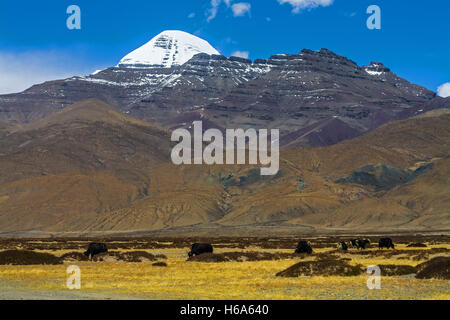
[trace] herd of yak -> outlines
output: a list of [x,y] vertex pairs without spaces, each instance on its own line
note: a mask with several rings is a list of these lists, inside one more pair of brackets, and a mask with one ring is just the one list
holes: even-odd
[[[352,239],[348,242],[342,241],[337,244],[337,248],[346,251],[351,247],[364,250],[368,246],[370,245],[370,240],[366,239]],[[295,253],[306,253],[311,254],[313,251],[312,247],[308,243],[307,241],[300,241],[296,248]],[[378,243],[379,249],[386,248],[390,248],[394,249],[394,244],[391,238],[381,238]]]
[[[370,245],[370,240],[366,239],[352,239],[348,242],[343,241],[338,243],[337,248],[346,251],[351,247],[364,250],[368,246]],[[191,250],[188,254],[189,257],[206,253],[213,253],[213,247],[211,244],[203,243],[194,243],[191,248]],[[90,243],[87,250],[84,254],[90,258],[88,259],[92,259],[94,255],[101,253],[108,252],[106,244],[102,243]],[[307,241],[301,240],[298,244],[295,250],[295,253],[303,253],[312,254],[313,250]],[[391,238],[380,238],[378,244],[379,248],[390,248],[394,249],[394,245]]]

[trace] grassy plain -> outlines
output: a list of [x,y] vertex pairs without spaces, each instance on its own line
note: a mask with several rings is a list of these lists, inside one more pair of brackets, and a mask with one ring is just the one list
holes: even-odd
[[[81,292],[89,294],[102,294],[101,297],[118,296],[134,299],[446,299],[450,299],[450,280],[428,280],[416,279],[414,275],[394,276],[381,276],[381,290],[369,290],[366,285],[369,275],[365,274],[357,276],[320,276],[289,278],[275,277],[276,273],[289,267],[298,262],[318,259],[318,254],[331,254],[350,259],[349,264],[366,266],[373,265],[409,265],[414,266],[425,261],[413,258],[419,250],[426,252],[436,248],[445,248],[449,251],[429,254],[428,259],[437,256],[450,256],[450,244],[444,243],[428,242],[426,248],[408,248],[405,243],[396,245],[396,254],[391,251],[380,252],[377,248],[371,248],[364,254],[352,248],[348,253],[338,253],[331,244],[323,243],[315,249],[315,253],[311,256],[277,260],[214,262],[200,262],[186,261],[188,247],[175,247],[168,240],[158,248],[151,248],[143,250],[155,254],[165,254],[167,267],[156,267],[150,262],[133,263],[120,261],[114,262],[67,261],[60,265],[34,265],[22,266],[0,265],[0,281],[19,283],[21,287],[34,292],[45,291],[54,292],[55,297],[68,291],[66,284],[67,276],[66,271],[67,265],[76,264],[81,268]],[[260,246],[252,245],[242,248],[237,248],[222,241],[214,251],[218,253],[235,251],[244,252],[281,252],[292,253],[292,249],[284,248],[264,248]],[[59,256],[74,249],[53,250],[41,249],[36,252],[48,252]],[[121,248],[119,242],[117,251],[131,251],[131,247]]]

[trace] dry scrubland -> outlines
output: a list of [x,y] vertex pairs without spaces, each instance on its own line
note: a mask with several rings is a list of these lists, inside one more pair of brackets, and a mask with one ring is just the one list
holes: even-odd
[[[30,250],[40,253],[48,253],[58,257],[65,256],[58,265],[0,265],[0,284],[6,288],[13,283],[16,291],[9,291],[9,297],[22,298],[20,292],[36,293],[51,292],[51,298],[62,298],[69,291],[66,287],[66,267],[74,263],[82,269],[82,287],[80,292],[92,298],[182,299],[450,299],[450,280],[440,279],[417,279],[409,270],[436,257],[450,257],[450,237],[437,236],[433,237],[395,237],[396,250],[377,250],[375,242],[379,237],[371,237],[372,247],[363,252],[351,248],[347,253],[336,251],[335,244],[340,238],[308,238],[314,249],[314,255],[292,255],[297,239],[292,238],[260,239],[245,238],[241,239],[138,239],[134,240],[114,239],[104,240],[112,253],[95,262],[78,260],[82,257],[72,252],[83,252],[87,245],[88,240],[0,240],[0,250]],[[363,269],[370,265],[390,265],[383,270],[394,275],[381,277],[381,290],[368,290],[366,284],[368,275],[364,273],[353,276],[323,276],[325,271],[318,268],[311,277],[280,277],[275,275],[300,262],[311,263],[315,268],[325,261],[343,263]],[[190,242],[199,241],[212,241],[217,255],[195,261],[186,261]],[[413,243],[422,243],[427,247],[407,247]],[[0,251],[0,264],[2,256]]]

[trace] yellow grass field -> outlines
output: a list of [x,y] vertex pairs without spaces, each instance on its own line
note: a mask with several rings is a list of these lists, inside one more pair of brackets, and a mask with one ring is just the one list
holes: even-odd
[[[74,264],[81,268],[81,287],[80,292],[102,294],[98,297],[119,296],[132,299],[284,299],[444,299],[450,299],[450,280],[418,280],[412,275],[381,278],[381,290],[368,290],[366,283],[369,275],[364,275],[347,277],[341,276],[320,276],[293,278],[275,277],[276,273],[300,261],[295,259],[275,260],[271,261],[217,262],[211,263],[186,261],[187,247],[144,250],[155,254],[164,253],[167,257],[167,267],[154,267],[151,262],[130,263],[126,262],[89,262],[85,261],[67,262],[62,265],[0,266],[0,280],[17,283],[30,292],[49,291],[54,292],[56,296],[70,290],[66,287],[67,276],[66,271],[67,266]],[[414,261],[404,257],[395,258],[369,257],[354,254],[350,264],[360,264],[364,266],[383,264],[408,265],[414,266],[423,261]],[[258,248],[256,250],[270,252],[292,252],[287,249],[266,249]],[[237,249],[229,248],[220,248],[214,252],[229,252]],[[51,251],[41,250],[59,255],[71,250]],[[324,252],[334,248],[319,248],[316,252]],[[254,251],[256,248],[247,248],[238,251]],[[437,247],[450,247],[442,244]],[[404,245],[398,249],[407,249]],[[350,256],[342,253],[341,257]],[[313,260],[313,256],[305,259]]]

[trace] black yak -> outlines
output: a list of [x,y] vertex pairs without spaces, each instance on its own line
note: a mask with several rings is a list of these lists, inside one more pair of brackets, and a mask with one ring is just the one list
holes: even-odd
[[210,244],[194,243],[191,248],[191,250],[188,254],[189,257],[191,257],[195,255],[199,255],[203,253],[212,253],[213,251],[213,246]]
[[382,238],[380,239],[379,240],[379,249],[384,248],[384,247],[389,249],[390,248],[394,249],[394,245],[392,239],[390,238]]
[[92,259],[94,255],[108,251],[107,248],[106,244],[102,243],[90,243],[86,252],[84,252],[85,255],[89,257],[89,259]]
[[312,247],[306,242],[308,241],[299,241],[299,242],[296,248],[295,253],[306,253],[311,254],[313,252]]

